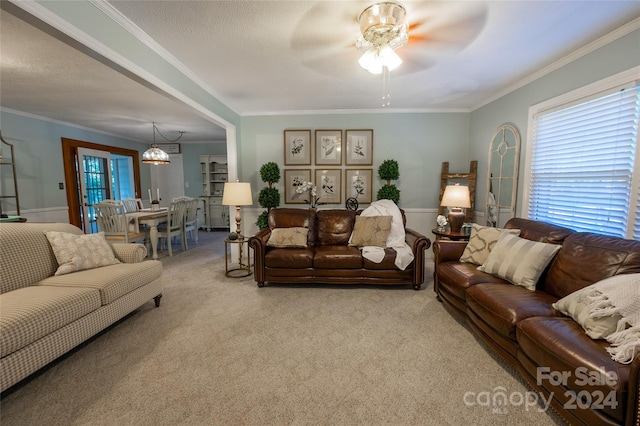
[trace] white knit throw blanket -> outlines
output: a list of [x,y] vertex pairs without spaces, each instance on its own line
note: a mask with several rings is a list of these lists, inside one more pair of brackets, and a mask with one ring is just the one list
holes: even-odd
[[[394,249],[396,252],[395,266],[401,270],[405,270],[408,265],[413,261],[414,257],[412,250],[405,241],[405,231],[401,211],[393,201],[385,199],[374,202],[368,207],[362,211],[361,216],[392,216],[391,228],[385,245]],[[366,246],[362,248],[362,256],[375,263],[380,263],[384,258],[384,249],[380,247],[370,246]]]
[[622,274],[611,277],[591,286],[584,294],[584,300],[588,302],[589,310],[589,317],[594,318],[607,317],[619,314],[622,318],[617,325],[617,330],[606,338],[608,342],[612,344],[607,350],[615,361],[628,365],[640,351],[640,274]]

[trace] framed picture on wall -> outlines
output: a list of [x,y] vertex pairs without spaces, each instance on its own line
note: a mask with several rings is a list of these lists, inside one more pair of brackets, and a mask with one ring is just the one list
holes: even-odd
[[341,177],[342,169],[315,169],[315,182],[317,189],[317,196],[319,199],[318,203],[325,204],[340,204],[342,200],[341,193]]
[[168,154],[180,154],[181,152],[181,145],[178,143],[162,143],[160,144],[156,144],[156,146],[164,151]]
[[311,130],[284,130],[284,165],[311,165],[311,158],[312,146],[311,137]]
[[346,130],[346,146],[345,165],[372,165],[373,159],[373,129],[362,129],[360,130]]
[[357,199],[358,204],[367,204],[372,202],[372,185],[373,169],[345,169],[345,198],[347,199],[352,197]]
[[308,190],[300,194],[295,191],[306,182],[311,181],[311,169],[284,169],[285,197],[285,204],[304,204],[309,202],[310,195]]
[[342,130],[315,130],[315,165],[342,165]]

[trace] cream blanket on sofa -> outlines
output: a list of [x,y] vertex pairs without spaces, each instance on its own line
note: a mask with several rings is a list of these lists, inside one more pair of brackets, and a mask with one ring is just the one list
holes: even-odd
[[613,346],[606,349],[615,361],[626,364],[631,363],[640,350],[640,274],[622,274],[611,277],[591,286],[584,296],[589,306],[589,313],[592,318],[598,318],[619,315],[623,318],[618,322],[616,331],[605,339]]
[[[413,261],[414,257],[411,247],[405,241],[405,231],[401,212],[397,205],[391,200],[383,199],[374,202],[368,207],[362,211],[361,216],[392,216],[391,227],[386,243],[387,247],[393,248],[396,252],[395,264],[398,269],[403,270]],[[362,256],[375,263],[380,263],[384,258],[384,248],[372,246],[366,246],[362,248]]]

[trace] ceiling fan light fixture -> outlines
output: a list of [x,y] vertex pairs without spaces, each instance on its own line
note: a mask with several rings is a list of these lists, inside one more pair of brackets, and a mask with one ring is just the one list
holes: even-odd
[[408,41],[408,37],[405,8],[400,4],[392,2],[381,2],[370,6],[363,10],[358,18],[361,35],[356,41],[356,48],[364,52],[359,61],[360,66],[373,74],[383,74],[383,106],[390,106],[390,95],[388,91],[389,83],[389,71],[396,69],[402,63],[402,59],[398,56],[395,50],[405,45]]

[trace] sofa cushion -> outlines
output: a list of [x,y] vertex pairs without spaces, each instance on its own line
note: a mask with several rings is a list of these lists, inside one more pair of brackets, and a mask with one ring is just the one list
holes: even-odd
[[73,233],[77,235],[83,235],[82,230],[70,224],[56,223],[1,223],[0,228],[0,256],[2,260],[2,268],[0,268],[0,293],[3,293],[28,286],[54,274],[58,266],[55,256],[47,239],[44,232],[50,230]]
[[308,247],[306,248],[273,248],[267,251],[264,257],[265,268],[289,268],[293,269],[304,268],[313,268],[313,263],[314,247]]
[[558,299],[541,291],[530,291],[520,286],[488,284],[480,284],[469,287],[466,294],[467,309],[472,311],[478,317],[502,335],[514,341],[516,337],[515,325],[524,319],[535,316],[561,316],[551,305]]
[[591,286],[589,286],[576,291],[566,296],[553,304],[553,307],[565,315],[569,316],[581,326],[589,337],[595,339],[604,339],[610,334],[616,331],[618,322],[622,317],[619,315],[593,318],[589,304],[585,298],[585,294],[589,290]]
[[54,231],[47,231],[45,234],[52,248],[59,266],[54,275],[63,275],[73,272],[96,268],[121,263],[116,258],[111,247],[104,237],[104,232],[100,232],[96,234],[77,235],[70,233]]
[[316,229],[316,211],[311,209],[285,208],[274,208],[269,211],[268,220],[269,229],[272,230],[278,228],[300,227],[309,228],[307,244],[310,245],[315,245]]
[[483,265],[477,269],[503,278],[514,284],[534,291],[538,280],[549,263],[562,246],[554,244],[535,242],[506,233],[503,233]]
[[451,262],[443,262],[438,265],[438,287],[446,287],[449,292],[464,300],[466,298],[465,294],[469,287],[481,283],[493,283],[510,284],[505,280],[499,277],[488,274],[478,270],[477,266],[471,263]]
[[561,250],[553,261],[544,282],[544,290],[560,298],[564,297],[575,291],[614,275],[621,274],[640,273],[640,241],[629,240],[592,233],[575,233],[565,239]]
[[101,304],[105,305],[110,303],[124,295],[160,277],[162,272],[162,262],[155,260],[148,260],[140,263],[130,264],[121,264],[102,267],[98,269],[80,271],[74,273],[61,276],[53,276],[43,280],[38,283],[39,286],[73,287],[78,288],[92,288],[98,290],[100,295]]
[[[365,269],[376,270],[399,270],[395,264],[395,261],[397,253],[394,248],[384,248],[384,256],[381,262],[377,263],[363,257],[363,266]],[[404,270],[410,269],[413,262]]]
[[359,249],[356,247],[344,245],[325,246],[321,245],[316,247],[313,263],[313,268],[324,269],[358,269],[362,268],[363,259]]
[[497,242],[500,236],[504,232],[506,232],[516,236],[520,235],[520,229],[503,229],[478,225],[474,223],[471,230],[470,238],[460,259],[460,261],[480,265],[484,264],[487,258]]
[[0,305],[1,309],[0,322],[0,351],[2,357],[12,353],[84,316],[100,307],[100,294],[96,289],[73,287],[51,287],[31,286],[5,293],[0,295]]
[[356,217],[353,232],[349,241],[350,244],[358,247],[373,246],[385,248],[387,245],[387,238],[391,229],[392,216],[362,216],[360,215]]
[[320,210],[316,212],[318,235],[318,244],[323,245],[347,245],[353,229],[356,216],[356,211],[332,209],[330,210]]
[[575,231],[568,228],[534,220],[522,218],[510,218],[504,226],[505,229],[520,229],[520,237],[533,241],[555,244],[562,244],[565,239]]
[[[605,340],[594,340],[588,337],[580,326],[570,318],[562,317],[534,317],[521,321],[517,327],[517,340],[520,347],[517,358],[530,375],[539,379],[541,385],[551,392],[562,404],[571,403],[576,404],[576,400],[568,400],[571,393],[567,393],[567,389],[571,389],[574,395],[585,390],[595,401],[601,391],[604,397],[610,396],[610,392],[614,392],[613,398],[607,400],[615,404],[604,403],[600,398],[601,411],[614,418],[621,424],[624,417],[628,392],[630,366],[614,362],[606,351],[608,344]],[[566,386],[555,385],[543,371],[538,375],[539,367],[559,375],[566,374]]]
[[298,227],[291,227],[289,228],[276,228],[272,230],[266,245],[270,247],[277,247],[281,248],[285,247],[306,248],[308,244],[307,245],[308,232],[309,232],[308,228]]

